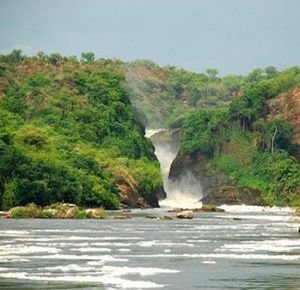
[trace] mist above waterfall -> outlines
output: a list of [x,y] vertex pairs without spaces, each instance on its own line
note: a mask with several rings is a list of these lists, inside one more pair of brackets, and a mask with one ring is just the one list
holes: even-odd
[[155,154],[160,163],[163,179],[164,189],[167,195],[166,199],[159,201],[159,205],[162,207],[166,207],[193,208],[198,208],[202,206],[202,203],[198,201],[202,198],[202,189],[200,181],[195,178],[194,174],[190,171],[185,169],[182,173],[179,178],[175,179],[169,177],[170,170],[172,162],[176,157],[178,153],[179,149],[179,140],[173,136],[174,137],[170,139],[164,140],[163,135],[161,139],[160,136],[168,131],[164,130],[156,129],[158,130],[146,130],[146,137],[149,137],[152,141],[155,148]]

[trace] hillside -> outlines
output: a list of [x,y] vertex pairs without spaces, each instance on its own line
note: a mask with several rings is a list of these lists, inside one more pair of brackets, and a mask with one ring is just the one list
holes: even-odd
[[298,87],[283,94],[281,94],[274,98],[270,100],[268,105],[270,110],[268,116],[269,119],[280,118],[288,122],[293,125],[293,132],[291,138],[292,143],[296,147],[294,152],[295,156],[300,162],[300,88]]
[[57,202],[68,202],[87,207],[102,206],[106,208],[117,208],[121,205],[134,207],[157,206],[157,196],[163,194],[159,165],[154,155],[151,142],[144,137],[144,129],[136,120],[131,106],[123,72],[118,65],[111,65],[110,61],[101,60],[95,61],[93,53],[84,53],[80,62],[74,57],[63,57],[58,54],[45,55],[41,53],[33,57],[24,57],[18,49],[9,54],[0,56],[0,209],[6,209],[16,205],[23,205],[32,202],[42,206]]
[[123,65],[129,90],[131,101],[139,118],[146,127],[151,128],[166,128],[172,126],[178,126],[184,118],[185,114],[189,113],[200,108],[205,108],[228,107],[230,101],[244,89],[246,78],[241,76],[234,76],[218,77],[218,71],[215,69],[207,69],[205,73],[196,73],[170,66],[161,67],[151,61],[139,60],[138,61],[130,62]]
[[255,69],[246,76],[236,76],[218,77],[217,70],[209,69],[204,73],[195,73],[169,66],[161,67],[150,61],[123,62],[119,60],[101,59],[95,60],[94,53],[83,53],[80,60],[75,57],[63,57],[58,54],[46,55],[42,53],[32,57],[24,57],[18,49],[9,54],[0,56],[0,208],[4,209],[33,202],[42,206],[57,202],[70,202],[85,207],[102,206],[106,208],[158,206],[158,199],[164,197],[160,169],[150,141],[144,137],[144,126],[151,128],[175,128],[181,132],[180,152],[172,165],[170,176],[177,179],[184,170],[192,170],[202,183],[206,203],[245,201],[252,204],[300,205],[300,140],[299,105],[300,67],[293,67],[280,72],[271,66],[264,69]]
[[205,189],[203,203],[242,203],[278,205],[300,205],[300,165],[298,160],[299,154],[299,101],[300,67],[292,67],[281,72],[274,71],[271,75],[262,71],[258,78],[239,96],[232,101],[228,109],[198,110],[191,114],[184,120],[182,128],[182,138],[180,154],[172,165],[171,177],[178,178],[181,168],[191,168],[202,182]]

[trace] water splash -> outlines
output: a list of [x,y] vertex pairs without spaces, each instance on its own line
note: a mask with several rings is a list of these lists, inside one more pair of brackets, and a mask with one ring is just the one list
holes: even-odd
[[202,190],[201,183],[196,178],[192,172],[185,170],[178,179],[174,180],[169,178],[170,168],[173,161],[176,157],[178,153],[179,148],[179,144],[178,140],[163,140],[163,138],[156,137],[167,130],[157,129],[155,130],[146,130],[146,137],[151,139],[155,148],[155,154],[160,163],[162,173],[163,177],[163,181],[164,189],[167,195],[166,199],[159,201],[159,205],[162,207],[171,208],[179,207],[180,208],[201,208],[203,204],[199,201],[202,197]]

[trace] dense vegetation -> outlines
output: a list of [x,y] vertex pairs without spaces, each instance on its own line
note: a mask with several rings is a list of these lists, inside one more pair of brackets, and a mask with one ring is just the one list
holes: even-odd
[[209,69],[204,73],[195,73],[169,66],[161,67],[150,61],[138,61],[126,63],[119,60],[96,59],[92,52],[82,53],[80,61],[75,57],[63,57],[58,54],[47,55],[40,53],[32,57],[24,57],[18,49],[9,54],[0,56],[0,208],[4,209],[33,202],[39,206],[45,206],[57,202],[75,203],[84,207],[94,207],[117,208],[126,191],[143,198],[150,204],[155,203],[155,195],[162,185],[158,162],[154,158],[152,144],[143,137],[144,129],[137,119],[144,125],[153,128],[181,127],[183,132],[180,154],[204,153],[209,161],[209,170],[217,174],[221,171],[228,176],[228,183],[260,190],[266,204],[300,204],[300,165],[295,157],[299,152],[292,141],[293,125],[280,116],[270,113],[269,102],[277,96],[300,85],[300,67],[293,67],[281,72],[271,66],[264,69],[256,69],[246,76],[236,76],[218,77],[217,69]]
[[45,55],[41,53],[32,57],[24,57],[19,50],[14,50],[11,54],[0,56],[0,208],[6,209],[16,205],[25,205],[31,202],[44,206],[56,202],[69,202],[88,207],[102,206],[106,208],[118,208],[119,201],[120,184],[129,183],[136,192],[150,202],[154,194],[161,186],[161,179],[158,162],[154,158],[152,146],[149,140],[144,138],[144,129],[136,120],[129,100],[123,72],[119,65],[111,65],[111,61],[95,60],[93,53],[83,53],[80,61],[75,57],[63,57],[58,54]]
[[201,151],[209,160],[210,170],[221,171],[228,175],[228,182],[260,190],[265,203],[280,205],[288,204],[300,206],[300,165],[294,156],[297,152],[292,140],[293,125],[285,120],[280,116],[269,114],[269,101],[276,96],[300,85],[300,67],[295,67],[279,72],[274,68],[270,67],[265,70],[256,69],[245,80],[243,92],[240,96],[235,98],[227,109],[221,109],[199,110],[189,115],[183,123],[183,134],[181,148],[181,154],[191,154]]

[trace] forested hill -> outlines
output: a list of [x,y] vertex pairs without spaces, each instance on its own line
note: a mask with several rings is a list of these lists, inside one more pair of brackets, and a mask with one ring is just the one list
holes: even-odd
[[[217,195],[223,203],[231,201],[224,196],[230,197],[235,196],[233,202],[242,202],[242,196],[246,197],[244,202],[273,205],[300,205],[300,71],[300,67],[296,66],[280,71],[272,66],[252,70],[248,75],[219,77],[217,69],[209,69],[204,73],[197,73],[191,72],[171,66],[161,67],[150,61],[141,60],[123,64],[127,82],[130,89],[130,97],[138,117],[147,127],[162,128],[179,128],[182,133],[180,152],[171,169],[171,177],[179,179],[181,172],[193,170],[205,189],[203,195],[209,194],[207,202],[215,203]],[[205,184],[208,180],[214,180],[214,184]]]
[[117,208],[121,202],[129,206],[158,205],[156,196],[162,189],[159,165],[154,156],[151,142],[144,137],[144,129],[136,120],[129,100],[123,72],[119,65],[103,60],[95,61],[93,53],[83,53],[80,61],[73,57],[63,57],[58,54],[45,55],[41,53],[33,57],[24,57],[18,49],[9,54],[0,56],[0,208],[5,209],[17,205],[24,205],[31,202],[41,205],[47,205],[56,202],[69,202],[88,207],[102,206],[106,208]]
[[[228,108],[222,109],[197,110],[188,116],[184,121],[182,127],[181,158],[192,155],[197,167],[204,166],[207,174],[214,176],[219,180],[209,188],[206,202],[213,203],[218,199],[223,203],[229,202],[234,198],[237,203],[243,195],[249,202],[261,204],[278,205],[300,205],[300,75],[300,67],[292,67],[280,72],[274,69],[271,74],[257,70],[256,78],[245,86],[243,92],[231,102]],[[201,159],[201,165],[196,159]]]
[[[151,128],[166,128],[175,127],[181,129],[182,135],[180,153],[174,163],[180,165],[179,172],[185,165],[184,160],[188,155],[194,164],[188,164],[200,172],[219,178],[218,187],[210,188],[211,193],[235,195],[239,197],[240,192],[259,192],[261,203],[282,205],[287,204],[300,205],[300,199],[300,118],[299,93],[300,79],[300,67],[292,67],[280,72],[271,66],[263,69],[255,69],[246,76],[233,76],[219,77],[216,69],[209,69],[204,73],[195,73],[169,66],[161,67],[151,61],[144,60],[129,62],[107,59],[95,59],[94,53],[82,53],[80,60],[75,57],[63,57],[59,54],[46,55],[42,52],[33,57],[23,56],[20,50],[15,50],[9,54],[0,56],[0,208],[4,209],[33,202],[42,206],[57,202],[70,202],[86,207],[102,206],[106,208],[116,208],[120,206],[141,207],[158,205],[157,199],[164,195],[159,165],[153,153],[153,147],[150,141],[144,137],[144,126]],[[204,183],[203,176],[198,177]]]

